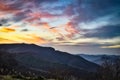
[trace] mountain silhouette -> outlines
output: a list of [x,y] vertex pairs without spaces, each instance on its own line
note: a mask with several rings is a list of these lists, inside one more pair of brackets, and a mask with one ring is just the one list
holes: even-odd
[[77,76],[81,77],[79,76],[84,76],[90,72],[94,72],[100,67],[97,64],[90,62],[79,56],[70,54],[66,52],[64,52],[58,51],[53,48],[49,47],[43,47],[32,44],[0,44],[0,51],[10,53],[8,54],[14,55],[15,60],[19,63],[18,64],[26,67],[32,70],[41,72],[42,73],[46,73],[56,75],[73,75]]

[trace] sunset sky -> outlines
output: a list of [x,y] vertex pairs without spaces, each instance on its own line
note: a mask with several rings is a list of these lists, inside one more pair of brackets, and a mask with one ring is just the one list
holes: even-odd
[[48,46],[53,47],[56,49],[74,54],[84,53],[89,54],[120,54],[120,0],[0,0],[0,44],[18,43],[22,43],[35,44],[42,46]]

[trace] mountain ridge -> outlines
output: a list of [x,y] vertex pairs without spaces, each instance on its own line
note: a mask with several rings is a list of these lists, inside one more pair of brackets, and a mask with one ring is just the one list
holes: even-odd
[[113,62],[114,61],[118,58],[120,58],[120,55],[109,55],[105,54],[97,55],[93,55],[89,54],[91,55],[87,54],[77,54],[77,55],[82,57],[89,61],[93,62],[97,64],[102,65],[104,63],[105,59],[109,60]]
[[[0,44],[0,50],[9,52],[10,53],[16,54],[17,58],[16,59],[21,62],[25,62],[22,64],[27,65],[25,64],[29,65],[27,64],[32,65],[34,65],[33,69],[34,68],[35,68],[36,65],[38,68],[38,64],[40,69],[41,68],[41,64],[38,62],[42,60],[45,61],[46,61],[50,63],[50,65],[45,65],[48,67],[54,63],[64,64],[77,69],[84,70],[90,72],[94,72],[99,66],[97,64],[90,62],[79,56],[73,55],[66,52],[64,52],[58,51],[53,48],[49,47],[43,47],[32,44]],[[28,61],[32,59],[31,63]],[[42,65],[44,64],[43,62]],[[37,62],[39,63],[36,63]],[[89,69],[90,68],[92,69]]]

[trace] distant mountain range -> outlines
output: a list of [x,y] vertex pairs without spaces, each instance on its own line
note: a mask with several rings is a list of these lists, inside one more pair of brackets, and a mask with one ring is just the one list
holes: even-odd
[[95,55],[81,54],[77,54],[80,56],[89,61],[93,62],[97,64],[102,65],[102,62],[103,64],[105,60],[107,60],[112,61],[110,62],[117,60],[115,59],[120,58],[120,55]]
[[[70,75],[79,76],[77,77],[85,76],[85,74],[89,74],[89,72],[95,72],[100,66],[96,64],[89,61],[88,61],[80,56],[76,55],[74,55],[64,52],[58,51],[53,48],[49,47],[43,47],[32,44],[0,44],[0,52],[4,53],[2,54],[6,53],[13,56],[14,61],[18,64],[23,67],[24,65],[24,67],[34,71],[37,71],[41,73],[48,74],[46,73],[53,75]],[[4,60],[5,59],[7,58],[3,56]]]

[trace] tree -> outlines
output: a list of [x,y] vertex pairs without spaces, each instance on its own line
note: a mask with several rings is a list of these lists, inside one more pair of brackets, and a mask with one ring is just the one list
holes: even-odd
[[104,64],[103,62],[102,66],[98,71],[96,76],[96,80],[119,80],[120,78],[120,58],[118,58],[112,61],[106,58],[104,61]]

